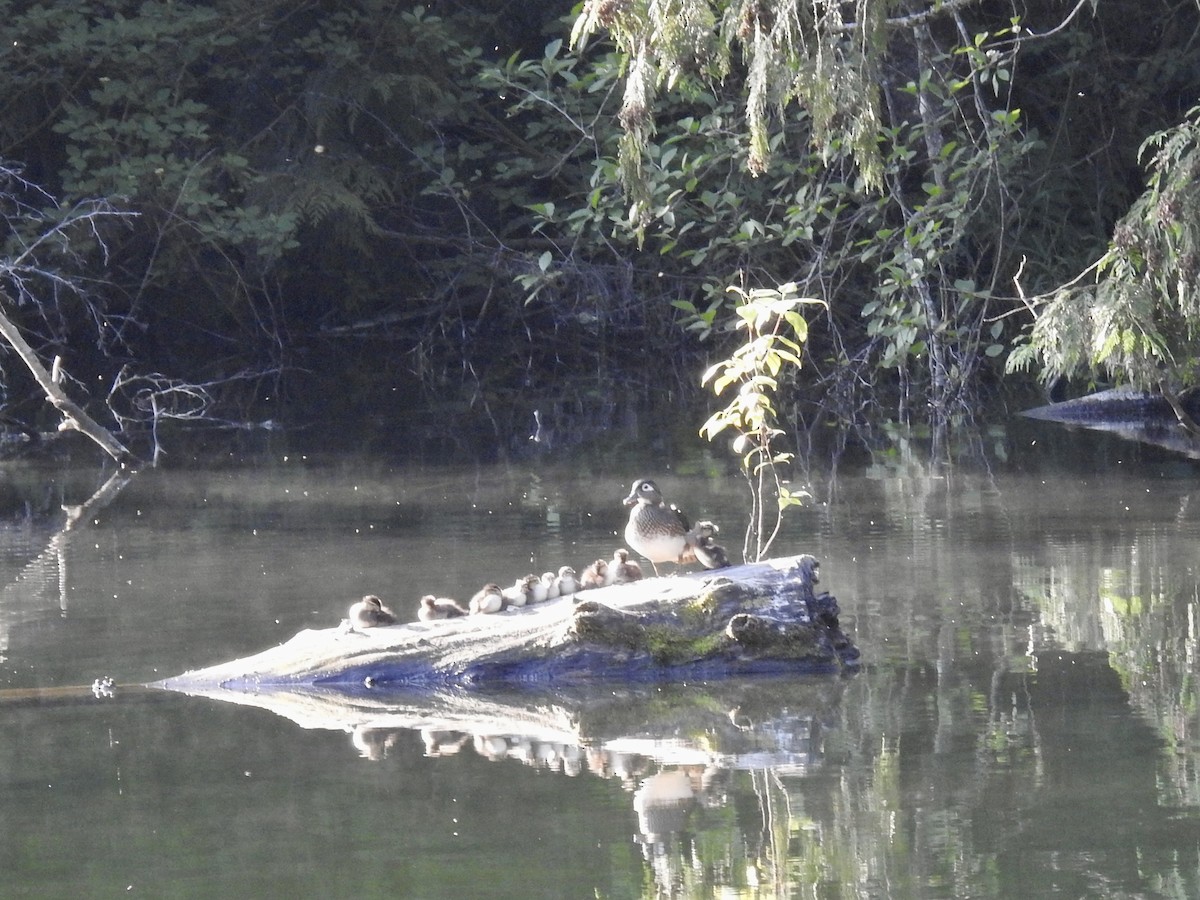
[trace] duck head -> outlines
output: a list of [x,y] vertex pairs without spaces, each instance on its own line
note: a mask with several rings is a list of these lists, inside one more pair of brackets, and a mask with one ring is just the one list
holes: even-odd
[[629,494],[622,503],[627,507],[632,507],[640,503],[656,505],[663,503],[663,496],[652,479],[639,479],[633,483]]

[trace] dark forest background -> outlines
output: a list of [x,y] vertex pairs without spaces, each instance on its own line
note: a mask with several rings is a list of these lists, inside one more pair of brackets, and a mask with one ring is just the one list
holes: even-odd
[[[722,83],[699,78],[660,98],[645,171],[649,215],[639,236],[618,176],[622,59],[600,39],[572,53],[569,6],[493,0],[442,2],[216,0],[204,2],[4,2],[0,26],[0,130],[10,310],[48,364],[56,355],[75,395],[122,431],[145,427],[151,417],[281,426],[436,456],[521,451],[537,422],[561,446],[666,417],[694,431],[705,416],[699,373],[732,347],[727,286],[758,287],[794,282],[829,308],[811,312],[807,357],[780,407],[791,428],[825,415],[844,421],[969,416],[1028,387],[1037,370],[1004,376],[1005,358],[1028,339],[1030,320],[1011,280],[1019,271],[1028,292],[1047,291],[1083,270],[1107,249],[1115,226],[1147,185],[1139,148],[1149,135],[1178,123],[1200,98],[1200,13],[1194,0],[1099,0],[1073,12],[1075,2],[979,2],[889,41],[881,68],[883,188],[865,185],[844,140],[815,141],[810,114],[794,105],[773,114],[771,167],[757,175],[747,171],[743,77],[735,68]],[[14,356],[0,356],[0,395],[8,421],[36,428],[50,421],[43,397]]]

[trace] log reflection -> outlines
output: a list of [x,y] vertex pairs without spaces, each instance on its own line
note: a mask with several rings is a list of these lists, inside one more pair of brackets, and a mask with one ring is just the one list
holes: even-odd
[[[796,826],[781,778],[810,775],[823,769],[826,737],[844,717],[840,708],[847,678],[745,678],[701,683],[605,687],[605,696],[597,697],[595,687],[548,691],[437,691],[422,695],[362,689],[351,692],[327,688],[263,688],[261,693],[215,690],[195,692],[270,710],[304,727],[348,733],[351,753],[377,765],[405,747],[434,759],[470,753],[496,764],[519,764],[568,777],[595,777],[615,781],[626,794],[636,827],[631,835],[661,896],[682,896],[701,883],[751,884],[783,877],[790,855],[786,835]],[[726,871],[729,863],[703,859],[713,847],[728,846],[723,833],[736,821],[747,854]],[[406,732],[419,735],[420,741],[403,740]],[[711,842],[700,837],[710,833],[719,837]]]

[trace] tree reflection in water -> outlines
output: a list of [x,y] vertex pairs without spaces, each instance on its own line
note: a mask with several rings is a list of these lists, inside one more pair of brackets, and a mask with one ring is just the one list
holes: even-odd
[[[849,680],[764,678],[720,683],[490,693],[477,688],[447,696],[281,694],[270,698],[276,716],[164,695],[147,704],[120,685],[260,648],[308,627],[329,627],[351,598],[382,585],[419,592],[482,584],[482,576],[528,569],[533,544],[540,564],[590,558],[611,547],[619,509],[594,472],[563,477],[488,470],[480,479],[270,471],[186,479],[170,472],[145,473],[58,553],[46,531],[13,519],[12,586],[0,599],[0,635],[9,634],[9,687],[80,684],[80,698],[50,709],[10,697],[3,742],[9,833],[31,835],[3,858],[18,890],[45,890],[50,869],[61,895],[87,893],[118,842],[123,862],[104,883],[170,893],[170,873],[184,871],[212,896],[239,895],[237,879],[329,873],[324,895],[379,895],[399,883],[395,859],[378,855],[379,835],[406,835],[406,896],[472,896],[473,878],[491,878],[505,897],[535,879],[549,897],[571,877],[571,896],[702,896],[850,898],[1200,897],[1200,741],[1195,672],[1200,655],[1200,517],[1192,463],[1137,461],[1075,443],[1057,461],[1044,441],[1035,456],[972,468],[934,465],[918,453],[877,453],[863,472],[813,478],[816,505],[797,512],[786,546],[818,555],[865,665]],[[677,477],[673,490],[724,521],[737,519],[728,478]],[[117,676],[114,698],[96,699],[86,686],[103,673]],[[214,868],[212,854],[234,844],[257,851]],[[70,609],[62,608],[61,573],[69,575]],[[45,577],[24,565],[44,551]],[[147,634],[148,611],[167,624]]]

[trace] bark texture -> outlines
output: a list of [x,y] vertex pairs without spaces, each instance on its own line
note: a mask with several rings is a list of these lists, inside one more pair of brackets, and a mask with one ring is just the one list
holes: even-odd
[[830,594],[814,592],[818,562],[807,554],[763,563],[603,588],[503,613],[428,622],[414,622],[356,632],[336,628],[303,631],[287,642],[256,655],[166,679],[157,686],[187,692],[216,688],[254,692],[268,686],[325,685],[346,688],[431,688],[509,683],[567,683],[600,680],[672,680],[767,672],[833,673],[857,664],[858,651],[839,627],[837,602]]

